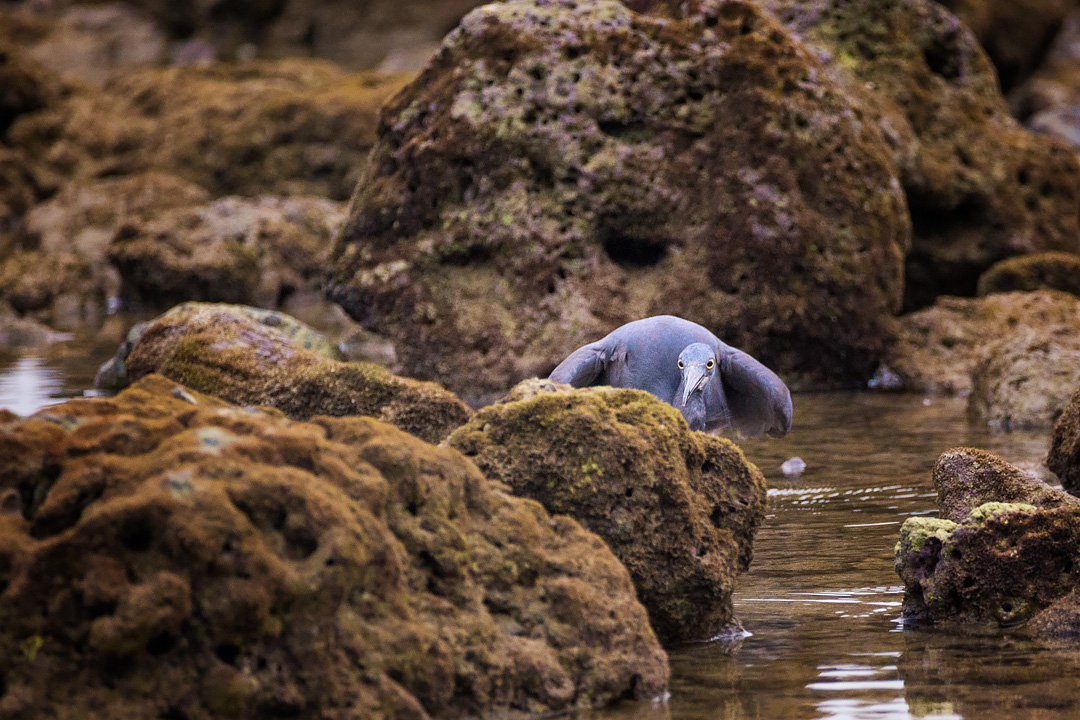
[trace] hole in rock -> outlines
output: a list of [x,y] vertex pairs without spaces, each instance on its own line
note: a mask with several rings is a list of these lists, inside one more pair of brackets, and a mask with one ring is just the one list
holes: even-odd
[[160,720],[189,720],[189,716],[180,708],[173,707],[166,710],[159,716]]
[[646,131],[646,126],[642,123],[627,123],[615,121],[603,121],[598,123],[598,129],[604,134],[614,139],[630,141],[643,137]]
[[148,518],[140,517],[128,520],[121,529],[120,539],[124,547],[134,552],[143,552],[149,549],[153,541],[154,535],[154,527]]
[[285,551],[288,558],[294,560],[302,560],[311,556],[318,547],[318,540],[307,528],[294,528],[286,531],[284,535],[286,543],[286,547]]
[[665,259],[667,252],[666,243],[657,239],[636,237],[620,234],[612,234],[605,237],[602,244],[604,251],[612,261],[621,266],[631,268],[643,268],[655,266]]
[[215,655],[223,662],[229,665],[235,665],[240,652],[240,648],[232,643],[226,643],[215,647]]
[[626,498],[630,498],[632,497],[634,493],[634,489],[631,487],[627,487],[624,493]]
[[932,72],[948,80],[955,80],[961,76],[963,69],[963,57],[959,41],[959,35],[955,32],[951,31],[932,39],[929,45],[925,47],[923,53],[925,62]]
[[146,649],[151,655],[158,656],[163,655],[171,651],[177,645],[177,638],[170,633],[160,633],[152,638],[147,642]]

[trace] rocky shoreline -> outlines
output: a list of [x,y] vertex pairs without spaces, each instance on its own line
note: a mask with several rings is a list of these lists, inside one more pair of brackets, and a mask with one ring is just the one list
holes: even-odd
[[972,424],[1053,432],[1048,464],[1064,491],[975,448],[948,450],[933,470],[941,517],[907,520],[895,553],[909,623],[1003,626],[1058,639],[1079,635],[1080,354],[1080,75],[1075,71],[1080,9],[1065,1],[533,0],[377,3],[355,17],[330,0],[178,4],[24,0],[0,5],[0,339],[9,347],[49,344],[64,330],[100,327],[120,309],[160,315],[131,329],[97,383],[115,396],[66,402],[24,419],[0,412],[0,717],[526,717],[664,696],[670,673],[664,647],[723,636],[738,628],[731,597],[766,513],[765,479],[733,441],[691,431],[678,411],[640,390],[572,389],[541,380],[571,350],[630,320],[660,313],[694,318],[804,390],[865,386],[966,396]]

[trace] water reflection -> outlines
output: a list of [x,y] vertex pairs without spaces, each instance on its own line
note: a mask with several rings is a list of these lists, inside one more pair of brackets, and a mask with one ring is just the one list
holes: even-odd
[[33,356],[22,357],[7,365],[0,365],[0,409],[6,409],[19,415],[28,415],[49,404],[59,402],[63,399],[60,395],[64,386],[63,377],[57,369],[46,364],[41,358]]

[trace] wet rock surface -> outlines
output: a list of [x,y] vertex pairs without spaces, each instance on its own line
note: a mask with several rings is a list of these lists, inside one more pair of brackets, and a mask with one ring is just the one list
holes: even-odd
[[934,468],[934,477],[944,518],[914,517],[904,523],[896,549],[895,566],[905,586],[904,617],[913,622],[943,622],[986,623],[1008,626],[1023,623],[1072,592],[1080,578],[1076,562],[1080,548],[1080,500],[1028,477],[996,456],[983,451],[961,448],[944,453]]
[[431,442],[437,442],[469,418],[470,409],[450,392],[433,383],[396,376],[384,368],[370,363],[338,361],[337,351],[321,335],[286,315],[250,308],[201,303],[185,303],[149,323],[122,345],[111,366],[98,377],[114,387],[156,372],[192,388],[237,404],[275,407],[294,419],[307,419],[313,416],[367,415],[390,423]]
[[79,400],[53,407],[23,421],[2,413],[0,427],[0,714],[12,718],[116,716],[392,718],[523,717],[659,694],[666,688],[667,664],[625,570],[597,537],[566,517],[550,517],[537,503],[509,496],[453,450],[437,448],[366,417],[293,422],[276,412],[238,409],[158,376],[149,376],[114,399]]
[[658,636],[666,642],[710,639],[727,630],[734,620],[730,598],[738,575],[750,566],[753,538],[765,512],[765,484],[761,473],[729,440],[691,431],[677,411],[642,391],[601,388],[575,390],[545,381],[526,381],[513,390],[507,400],[483,409],[446,441],[474,461],[487,477],[505,483],[515,494],[538,500],[549,512],[570,515],[601,536],[628,568]]
[[1080,495],[1080,383],[1076,392],[1069,400],[1054,426],[1047,462],[1048,467],[1059,477],[1064,488],[1075,495]]
[[942,297],[930,308],[901,317],[898,343],[889,352],[887,363],[902,379],[905,389],[932,393],[965,394],[972,390],[972,374],[990,346],[1002,341],[1015,342],[1019,335],[1029,331],[1041,340],[1057,337],[1070,339],[1080,336],[1080,299],[1073,295],[1049,290],[1028,293],[1020,292],[995,294],[980,298]]
[[700,322],[798,384],[864,380],[891,337],[890,315],[899,308],[902,260],[910,229],[886,143],[808,53],[774,21],[748,2],[726,2],[712,14],[670,18],[641,14],[609,0],[519,0],[476,9],[449,38],[421,76],[385,107],[379,137],[336,250],[330,295],[360,322],[395,339],[406,372],[439,379],[469,397],[492,397],[524,376],[544,375],[572,350],[630,320],[667,312]]
[[[1010,117],[993,67],[969,28],[932,0],[815,0],[811,1],[767,0],[764,4],[808,42],[824,51],[827,67],[877,122],[893,151],[913,225],[913,242],[906,261],[905,306],[910,309],[928,306],[938,294],[973,295],[978,274],[1005,257],[1040,251],[1080,251],[1080,218],[1075,210],[1080,199],[1080,161],[1064,142],[1029,132]],[[1018,28],[1010,25],[1005,31],[1018,38]]]

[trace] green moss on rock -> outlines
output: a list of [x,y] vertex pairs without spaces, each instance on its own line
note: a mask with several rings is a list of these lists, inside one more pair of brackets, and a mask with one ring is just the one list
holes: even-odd
[[733,621],[731,595],[737,575],[749,567],[754,535],[763,518],[765,503],[764,478],[729,440],[690,431],[680,413],[644,391],[598,388],[575,390],[541,381],[526,381],[513,390],[508,400],[483,409],[446,441],[474,461],[489,478],[505,483],[514,493],[540,501],[549,512],[570,515],[601,536],[628,568],[658,635],[666,642],[707,639],[718,635]]

